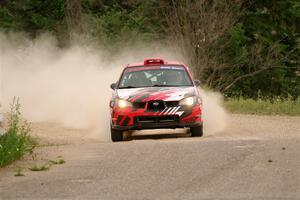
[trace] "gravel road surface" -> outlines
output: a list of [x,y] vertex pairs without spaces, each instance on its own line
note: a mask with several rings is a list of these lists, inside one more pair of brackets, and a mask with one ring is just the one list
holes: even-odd
[[[217,134],[204,136],[203,138],[191,138],[184,132],[175,135],[170,135],[170,131],[162,131],[151,136],[144,133],[128,137],[126,142],[118,143],[103,142],[92,139],[84,139],[80,130],[65,129],[61,127],[55,127],[48,124],[34,124],[33,128],[39,133],[47,133],[48,136],[60,134],[57,140],[48,140],[50,144],[36,149],[34,156],[29,156],[4,169],[0,169],[0,199],[129,199],[179,199],[271,199],[300,199],[300,117],[270,116],[240,115],[231,115],[230,124],[226,130]],[[56,159],[60,155],[67,163],[53,166],[48,171],[34,172],[27,170],[35,162],[42,163],[50,159]],[[14,176],[16,167],[21,167],[25,176],[19,177]],[[73,133],[79,137],[67,136]]]

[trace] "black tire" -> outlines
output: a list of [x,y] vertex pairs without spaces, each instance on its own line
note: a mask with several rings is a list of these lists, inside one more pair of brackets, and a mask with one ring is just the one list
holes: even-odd
[[192,127],[190,128],[191,132],[191,136],[194,137],[202,137],[203,135],[203,125],[200,126],[194,127]]
[[113,142],[123,141],[123,131],[111,129],[111,138]]

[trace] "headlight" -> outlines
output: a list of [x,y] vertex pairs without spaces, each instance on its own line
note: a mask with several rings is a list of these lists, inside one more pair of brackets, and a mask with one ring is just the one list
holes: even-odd
[[184,106],[192,106],[196,104],[197,98],[194,96],[190,97],[188,97],[184,99],[179,102],[179,105]]
[[132,107],[132,103],[123,99],[117,99],[116,102],[117,107],[122,108]]

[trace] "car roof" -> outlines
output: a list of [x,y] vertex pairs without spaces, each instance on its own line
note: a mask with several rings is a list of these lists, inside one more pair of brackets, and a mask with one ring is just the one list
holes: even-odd
[[[168,61],[163,59],[157,58],[151,58],[149,59],[145,59],[144,62],[134,63],[128,64],[124,67],[126,68],[142,66],[156,66],[160,65],[158,66],[167,65],[181,65],[185,67],[187,66],[184,63],[176,61]],[[156,60],[158,62],[155,62]],[[154,62],[152,62],[153,60]]]

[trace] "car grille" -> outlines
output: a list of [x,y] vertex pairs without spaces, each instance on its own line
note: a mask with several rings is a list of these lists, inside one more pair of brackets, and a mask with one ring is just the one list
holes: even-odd
[[161,111],[165,109],[166,105],[164,101],[149,101],[148,103],[147,110],[150,111]]
[[[167,107],[175,107],[179,105],[179,102],[177,101],[163,101],[159,100],[157,101],[149,101],[148,103],[147,110],[150,111],[161,111],[165,109]],[[134,102],[133,104],[133,108],[138,109],[144,109],[146,106],[146,102]]]
[[175,107],[179,105],[179,101],[167,101],[165,102],[167,107]]
[[178,116],[174,116],[176,115],[172,116],[144,116],[136,117],[136,122],[139,123],[167,123],[178,122],[179,120]]

